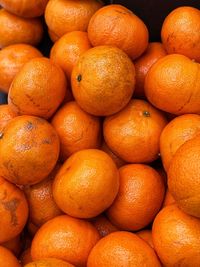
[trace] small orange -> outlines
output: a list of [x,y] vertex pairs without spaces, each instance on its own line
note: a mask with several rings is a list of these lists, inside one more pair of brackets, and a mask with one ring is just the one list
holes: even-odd
[[0,0],[0,5],[4,8],[12,13],[17,15],[21,17],[30,18],[37,17],[43,15],[45,8],[47,4],[48,0],[25,0],[21,1],[5,0]]
[[88,26],[89,21],[92,16],[99,8],[103,6],[103,4],[101,1],[91,0],[49,0],[49,1],[46,7],[45,14],[45,20],[48,27],[51,32],[54,36],[58,36],[58,38],[64,35],[65,33],[75,31],[86,31]]
[[20,263],[19,262],[15,256],[11,253],[11,251],[6,248],[5,248],[1,246],[0,247],[0,266],[13,267],[21,267]]
[[34,58],[38,57],[42,57],[42,55],[39,50],[29,45],[25,44],[14,44],[16,45],[11,45],[0,50],[0,87],[4,92],[8,93],[9,89],[10,86],[14,78],[19,71],[25,63]]
[[125,165],[125,161],[124,161],[111,151],[111,150],[104,141],[102,144],[101,148],[100,149],[108,154],[113,160],[118,168],[122,167],[121,166]]
[[165,56],[166,54],[166,52],[162,44],[158,42],[152,42],[151,44],[150,42],[146,50],[142,55],[141,57],[140,57],[136,60],[134,62],[136,74],[136,82],[134,94],[135,97],[144,98],[145,98],[144,88],[144,84],[145,78],[149,70],[154,63],[159,59]]
[[73,96],[82,109],[91,114],[98,116],[105,116],[113,114],[125,107],[131,98],[134,90],[135,82],[135,69],[133,64],[129,57],[121,50],[119,48],[110,46],[99,46],[90,49],[81,55],[77,63],[73,69],[71,80]]
[[160,135],[167,122],[162,112],[158,110],[146,101],[136,99],[130,101],[128,105],[122,110],[116,114],[108,117],[104,120],[103,130],[104,136],[105,141],[111,150],[118,156],[127,162],[136,163],[144,163],[151,162],[158,158],[159,152],[159,143]]
[[32,262],[31,251],[30,247],[25,250],[23,252],[20,257],[20,261],[22,265],[22,266],[26,266],[25,265]]
[[122,267],[136,266],[161,267],[158,259],[155,253],[151,247],[144,241],[135,234],[128,232],[114,232],[103,238],[95,245],[90,254],[87,263],[87,267],[115,267],[124,266]]
[[150,69],[145,79],[145,93],[148,100],[156,107],[162,110],[173,114],[180,115],[188,113],[200,113],[200,92],[199,88],[200,80],[200,64],[194,62],[187,57],[183,55],[176,54],[172,54],[164,57],[158,60]]
[[18,235],[17,236],[3,243],[1,243],[1,247],[2,246],[8,249],[17,257],[18,257],[21,251],[23,243],[22,245],[22,242],[21,237],[22,236]]
[[46,118],[50,118],[62,102],[65,96],[67,87],[67,82],[64,73],[61,68],[54,63],[50,59],[42,57],[44,58],[36,58],[31,60],[24,65],[16,76],[12,83],[9,91],[8,100],[9,105],[13,111],[20,115],[32,115],[41,117]]
[[25,116],[19,116],[10,121],[8,125],[0,133],[0,172],[3,177],[12,182],[20,185],[33,184],[37,183],[47,177],[54,167],[57,161],[59,154],[59,139],[56,132],[49,122],[37,117],[23,115]]
[[0,11],[0,48],[2,48],[6,46],[19,43],[23,43],[32,45],[36,45],[41,41],[43,34],[43,26],[41,21],[40,18],[26,19],[15,15],[10,13],[4,9],[2,8]]
[[8,123],[15,117],[16,117],[16,114],[12,112],[12,111],[8,105],[7,104],[1,105],[0,106],[0,133]]
[[177,151],[172,160],[168,173],[168,184],[170,192],[174,198],[178,206],[185,212],[196,217],[200,218],[200,193],[199,195],[200,189],[200,164],[199,160],[200,154],[200,134],[198,136],[192,139],[185,142]]
[[132,12],[132,11],[121,5],[111,4],[100,9],[93,15],[89,23],[88,29],[88,33],[89,39],[93,46],[108,45],[116,46],[121,49],[125,52],[133,59],[138,57],[146,50],[148,43],[148,30],[146,26],[143,21]]
[[107,219],[105,215],[100,215],[98,216],[93,219],[92,218],[92,223],[98,231],[101,237],[103,237],[113,232],[115,232],[119,230],[116,226],[115,226]]
[[200,220],[194,217],[188,215],[183,212],[175,205],[169,205],[160,211],[154,220],[152,232],[154,248],[164,266],[176,266],[191,267],[189,266],[199,267],[200,257]]
[[150,230],[142,230],[136,233],[136,234],[145,241],[153,248],[154,248],[152,238],[152,231]]
[[46,259],[39,260],[32,262],[31,262],[28,264],[23,267],[73,267],[75,266],[71,264],[59,259],[50,258],[46,258]]
[[163,202],[165,189],[163,180],[161,176],[151,167],[146,165],[140,164],[128,164],[130,165],[125,165],[119,169],[120,179],[120,185],[118,194],[112,205],[110,207],[107,212],[108,217],[112,223],[121,229],[125,230],[134,231],[139,230],[151,223],[161,207]]
[[47,178],[39,183],[35,184],[36,185],[25,186],[24,190],[29,206],[29,219],[33,225],[38,226],[40,226],[49,220],[57,216],[62,214],[61,210],[58,207],[53,199],[52,188],[53,181],[58,171],[59,171],[60,165],[56,165],[54,169]]
[[82,31],[73,31],[62,36],[54,45],[51,50],[50,54],[50,58],[57,64],[61,67],[67,76],[67,77],[70,82],[73,67],[75,66],[81,54],[91,48],[91,45],[89,41],[87,33]]
[[66,160],[69,156],[78,151],[85,149],[93,148],[97,148],[100,146],[101,132],[101,127],[99,118],[89,114],[84,111],[78,106],[76,102],[72,101],[74,102],[69,102],[61,107],[55,114],[52,119],[51,123],[57,132],[60,139],[61,145],[60,154],[62,161]]
[[[1,244],[10,240],[18,236],[22,231],[26,223],[28,216],[28,205],[24,194],[18,187],[11,183],[1,177],[0,178],[0,219],[1,217],[0,224],[0,244]],[[0,266],[4,266],[2,265],[0,264]]]
[[103,151],[95,149],[86,149],[75,153],[67,159],[56,176],[53,185],[53,196],[59,208],[71,216],[81,218],[91,218],[97,216],[110,206],[118,193],[119,185],[119,176],[117,168],[112,159]]
[[179,116],[169,122],[162,132],[160,139],[160,151],[163,164],[164,167],[166,171],[168,170],[173,157],[180,146],[184,144],[186,141],[191,139],[197,135],[200,134],[200,115],[194,114],[184,114],[186,115]]
[[163,207],[173,204],[175,204],[175,200],[169,190],[167,188],[165,196],[163,203]]
[[169,54],[175,53],[182,54],[190,58],[195,60],[200,63],[200,10],[196,8],[189,6],[183,6],[173,10],[165,19],[161,31],[161,35],[162,41],[166,49]]
[[31,254],[34,260],[51,257],[63,260],[80,267],[86,266],[87,259],[90,252],[93,247],[97,242],[100,238],[99,234],[95,227],[89,222],[82,220],[70,217],[66,215],[62,215],[55,218],[51,220],[46,223],[39,229],[34,238],[32,242],[31,250]]

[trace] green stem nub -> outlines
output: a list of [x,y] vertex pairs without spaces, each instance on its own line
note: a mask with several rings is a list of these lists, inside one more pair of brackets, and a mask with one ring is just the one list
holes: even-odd
[[148,111],[143,111],[143,115],[146,117],[150,117],[150,112]]
[[77,77],[77,81],[80,82],[82,79],[82,75],[80,73]]

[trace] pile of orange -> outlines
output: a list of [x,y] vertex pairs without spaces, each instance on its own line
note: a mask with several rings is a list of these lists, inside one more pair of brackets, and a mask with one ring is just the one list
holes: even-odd
[[[149,42],[148,29],[142,20],[131,11],[120,5],[110,5],[104,6],[103,2],[95,0],[26,0],[22,1],[0,0],[0,90],[8,94],[8,103],[0,107],[0,266],[13,267],[154,267],[168,266],[193,267],[200,267],[200,9],[184,6],[173,10],[164,20],[161,32],[161,42]],[[40,42],[46,28],[53,43],[48,59],[36,47]]]

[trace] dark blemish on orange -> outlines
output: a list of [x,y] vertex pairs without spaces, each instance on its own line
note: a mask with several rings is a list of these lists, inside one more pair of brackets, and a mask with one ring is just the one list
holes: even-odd
[[82,79],[82,75],[80,73],[77,77],[77,81],[80,82]]
[[2,200],[1,202],[2,204],[6,210],[10,212],[11,218],[11,224],[15,226],[19,225],[18,224],[18,221],[16,213],[16,211],[19,205],[20,201],[19,199],[15,198],[11,199],[13,200],[3,202]]
[[150,117],[150,112],[148,111],[143,111],[143,115],[146,117]]
[[0,139],[2,139],[4,135],[4,133],[2,132],[0,132]]
[[42,143],[43,144],[51,144],[51,140],[47,138],[43,140]]
[[26,129],[29,130],[31,130],[35,128],[35,127],[32,122],[28,121],[26,125]]

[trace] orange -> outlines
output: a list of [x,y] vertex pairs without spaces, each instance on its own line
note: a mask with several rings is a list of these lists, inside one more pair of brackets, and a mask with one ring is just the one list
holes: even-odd
[[134,62],[136,74],[136,82],[134,94],[135,97],[144,98],[145,98],[144,87],[145,78],[149,70],[154,63],[159,59],[165,56],[166,54],[166,52],[162,44],[158,42],[152,42],[151,44],[150,42],[146,50],[141,57],[140,57],[136,60]]
[[187,113],[200,113],[200,107],[199,103],[200,99],[200,92],[199,88],[200,80],[200,64],[194,62],[185,56],[177,54],[171,54],[173,55],[168,55],[158,60],[150,69],[145,79],[145,93],[149,101],[156,107],[162,110],[173,114],[180,115]]
[[200,218],[200,168],[199,158],[200,156],[200,136],[196,137],[184,143],[177,151],[172,160],[168,173],[168,182],[169,190],[176,202],[179,207],[185,212],[189,214]]
[[160,139],[160,151],[163,164],[164,167],[166,171],[168,170],[173,157],[180,146],[184,144],[187,140],[191,139],[200,133],[200,115],[194,114],[188,114],[180,116],[179,116],[169,122],[162,132]]
[[49,220],[57,216],[62,214],[61,210],[58,207],[53,199],[52,188],[53,181],[60,167],[60,165],[56,165],[54,169],[46,179],[34,185],[29,186],[25,186],[25,187],[24,191],[29,205],[29,219],[33,225],[38,226],[40,226]]
[[5,0],[0,0],[0,5],[4,8],[12,13],[17,15],[21,17],[30,18],[37,17],[43,15],[48,0],[25,0],[21,1]]
[[21,266],[17,259],[11,252],[11,251],[1,246],[0,247],[0,266],[13,267],[21,267]]
[[175,204],[175,201],[172,195],[168,189],[166,191],[165,197],[163,203],[163,207],[173,204]]
[[159,143],[160,135],[167,122],[162,112],[158,110],[146,101],[136,99],[130,101],[128,105],[121,111],[114,115],[107,117],[104,121],[103,129],[104,137],[105,141],[111,150],[118,156],[127,162],[138,163],[142,163],[151,162],[158,158],[159,152]]
[[16,114],[11,111],[10,107],[6,104],[2,105],[0,105],[0,131],[2,131],[7,124],[15,117],[16,117]]
[[24,115],[15,118],[0,132],[0,172],[3,177],[14,183],[24,185],[37,183],[47,177],[54,167],[57,161],[59,154],[59,140],[56,132],[52,126],[48,122],[43,119],[36,117]]
[[57,39],[61,38],[54,33],[54,32],[49,29],[48,30],[48,34],[50,38],[53,43],[57,41],[59,40]]
[[118,228],[111,223],[106,217],[107,216],[101,215],[98,216],[93,219],[92,218],[92,223],[98,231],[101,237],[103,237],[113,232],[119,231],[118,230]]
[[64,73],[60,67],[53,63],[50,59],[46,58],[36,58],[31,60],[24,65],[16,76],[12,83],[9,91],[8,100],[9,105],[13,111],[20,115],[33,115],[45,118],[51,117],[56,110],[64,99],[67,87],[67,82]]
[[109,46],[101,46],[92,48],[81,55],[76,65],[73,69],[71,80],[73,96],[82,109],[91,114],[98,116],[105,116],[113,114],[125,107],[131,98],[134,90],[135,82],[135,68],[129,57],[121,50],[115,47]]
[[111,267],[109,266],[115,267],[124,266],[122,267],[137,266],[159,267],[161,266],[157,257],[155,253],[151,247],[144,241],[136,235],[132,233],[128,232],[115,232],[103,238],[95,245],[90,254],[87,263],[87,267]]
[[[4,179],[0,176],[0,219],[1,217],[0,224],[0,244],[4,243],[18,236],[22,231],[26,223],[28,216],[28,205],[25,197],[23,192],[17,187]],[[0,266],[2,266],[1,263]]]
[[70,82],[73,67],[75,66],[81,54],[91,48],[91,45],[89,41],[87,33],[82,31],[72,31],[74,32],[67,33],[60,38],[54,45],[51,50],[50,54],[50,58],[63,69],[69,80]]
[[178,209],[176,205],[170,205],[161,210],[154,220],[152,234],[154,247],[160,259],[164,266],[181,266],[185,267],[190,266],[199,267],[200,257],[200,238],[199,240],[200,232],[200,220],[194,217],[188,215]]
[[136,233],[136,234],[145,241],[153,248],[154,248],[152,238],[152,231],[150,230],[142,230]]
[[87,113],[80,108],[75,101],[68,103],[64,105],[57,111],[52,119],[52,124],[59,136],[61,144],[60,156],[63,161],[67,159],[71,155],[76,152],[80,150],[92,148],[98,148],[100,144],[101,130],[100,120],[96,117]]
[[19,256],[20,252],[21,252],[22,244],[20,235],[17,236],[3,243],[1,243],[1,247],[2,246],[10,250],[15,256]]
[[36,45],[41,41],[43,34],[43,26],[41,21],[40,18],[26,19],[15,15],[10,13],[2,8],[1,10],[0,8],[0,26],[1,24],[0,31],[0,48],[10,45],[19,43],[23,43],[32,45]]
[[0,89],[7,93],[12,82],[14,78],[19,71],[25,63],[32,59],[37,57],[41,57],[42,55],[39,50],[29,45],[25,44],[14,44],[16,45],[11,45],[0,50]]
[[30,248],[26,248],[28,249],[24,250],[20,257],[20,261],[23,267],[24,266],[27,264],[32,262],[31,251],[31,249]]
[[75,266],[71,264],[66,262],[66,261],[61,260],[52,258],[46,258],[48,259],[36,260],[38,261],[31,262],[28,264],[23,267],[71,267]]
[[27,223],[27,229],[30,236],[33,237],[39,228],[39,227],[34,224],[29,220]]
[[78,267],[86,266],[87,259],[90,252],[93,247],[97,242],[100,238],[99,233],[92,224],[86,221],[70,217],[66,215],[62,215],[55,218],[51,220],[46,223],[39,229],[34,238],[32,242],[31,250],[31,254],[34,260],[48,257],[53,258],[61,259],[70,263]]
[[101,149],[103,151],[107,153],[113,160],[118,168],[119,168],[124,165],[125,165],[125,162],[115,154],[114,154],[104,141],[102,144]]
[[60,37],[68,32],[77,31],[86,31],[88,26],[89,21],[92,16],[99,8],[103,6],[103,4],[101,1],[91,0],[50,0],[46,6],[45,15],[45,20],[48,27],[52,34]]
[[148,43],[148,30],[146,26],[142,20],[133,13],[133,12],[121,5],[116,5],[112,4],[104,7],[98,10],[92,17],[89,23],[88,29],[88,33],[89,39],[93,46],[105,45],[109,45],[116,46],[121,49],[125,52],[133,59],[138,57],[146,50]]
[[161,207],[164,197],[164,193],[165,189],[163,181],[161,176],[151,167],[146,165],[138,164],[128,164],[130,165],[125,165],[119,169],[120,179],[120,185],[118,194],[116,198],[111,206],[107,212],[108,217],[112,223],[121,229],[125,230],[134,231],[139,230],[151,223]]
[[200,10],[189,6],[183,6],[173,10],[165,19],[161,31],[161,35],[162,41],[166,49],[169,54],[175,53],[182,54],[200,63]]
[[75,153],[67,159],[56,176],[53,185],[53,196],[59,208],[71,216],[81,218],[91,218],[97,216],[110,206],[118,193],[119,185],[119,176],[117,168],[112,159],[103,151],[95,149],[86,149]]

